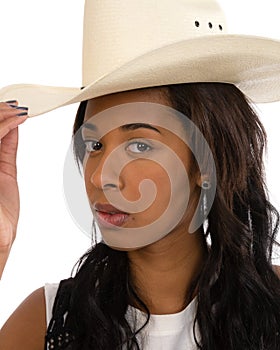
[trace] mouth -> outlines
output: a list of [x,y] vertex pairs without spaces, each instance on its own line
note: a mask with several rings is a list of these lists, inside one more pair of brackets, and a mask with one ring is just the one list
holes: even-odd
[[115,226],[119,227],[123,225],[128,219],[129,218],[129,214],[121,211],[109,204],[104,204],[96,203],[94,206],[95,214],[98,224],[102,227],[112,228]]

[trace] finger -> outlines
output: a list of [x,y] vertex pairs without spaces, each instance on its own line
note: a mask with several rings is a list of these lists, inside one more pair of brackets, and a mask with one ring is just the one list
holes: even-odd
[[17,101],[15,104],[11,105],[1,102],[0,105],[0,122],[14,116],[20,116],[25,114],[23,113],[28,113],[28,107],[22,106],[18,106],[18,105]]
[[5,109],[13,107],[17,107],[18,105],[18,101],[16,100],[9,100],[11,101],[1,102],[0,103],[0,109]]
[[2,210],[1,205],[0,208],[0,230],[1,234],[0,241],[0,280],[9,255],[10,251],[14,238],[13,230],[12,225],[6,223],[8,222],[4,219],[5,216]]
[[0,252],[3,253],[8,252],[10,248],[12,245],[14,238],[14,232],[13,227],[10,221],[8,220],[7,215],[3,209],[1,205],[0,206],[0,230],[1,234],[0,239]]
[[2,110],[18,107],[18,101],[14,100],[10,100],[12,101],[0,102],[0,110]]
[[18,105],[18,101],[15,99],[16,100],[3,101],[5,102],[1,101],[0,104],[13,105]]
[[3,252],[0,251],[0,280],[1,280],[4,269],[9,256],[9,251]]
[[18,128],[14,128],[16,129],[11,130],[8,135],[4,137],[1,143],[0,156],[0,171],[13,177],[16,178],[17,175],[16,160],[18,144]]
[[5,107],[7,108],[1,108],[0,111],[0,122],[1,122],[9,118],[17,116],[17,114],[19,114],[18,110],[15,108],[9,107]]
[[[15,178],[17,177],[17,172],[16,161],[18,142],[18,127],[14,127],[4,138],[2,138],[0,146],[0,171],[11,176]],[[25,119],[26,121],[26,117],[21,117],[22,120],[20,121],[17,120],[17,123],[21,122],[22,123]],[[18,116],[17,119],[19,119]]]
[[24,114],[28,114],[28,108],[26,107],[20,107],[14,106],[16,107],[11,107],[4,109],[0,109],[0,122],[1,122],[9,118],[17,116],[23,116]]
[[0,139],[2,143],[2,140],[8,133],[26,120],[28,116],[26,112],[22,112],[23,113],[19,113],[22,114],[24,113],[24,115],[18,116],[13,116],[3,120],[0,123]]

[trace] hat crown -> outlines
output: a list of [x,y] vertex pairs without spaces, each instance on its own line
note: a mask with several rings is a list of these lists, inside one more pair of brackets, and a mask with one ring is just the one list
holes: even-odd
[[218,2],[214,0],[137,0],[85,0],[84,27],[83,60],[83,86],[87,86],[93,81],[100,79],[121,66],[137,57],[153,50],[185,40],[190,40],[201,36],[212,35],[221,35],[227,33],[225,16]]

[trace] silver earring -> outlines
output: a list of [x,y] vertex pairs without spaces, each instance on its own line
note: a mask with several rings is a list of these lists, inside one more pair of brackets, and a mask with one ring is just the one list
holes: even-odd
[[204,193],[202,199],[202,205],[203,221],[203,230],[205,234],[207,232],[208,224],[208,206],[206,193]]
[[203,214],[204,220],[207,218],[208,212],[208,206],[206,193],[204,193],[202,199]]
[[205,181],[202,182],[202,189],[207,190],[209,190],[211,188],[211,184],[210,181],[205,180]]

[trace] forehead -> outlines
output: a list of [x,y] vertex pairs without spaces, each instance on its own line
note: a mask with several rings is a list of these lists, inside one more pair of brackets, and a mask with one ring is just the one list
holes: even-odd
[[87,129],[97,131],[103,135],[114,129],[130,124],[142,123],[149,124],[158,128],[163,128],[176,134],[182,136],[182,124],[175,110],[171,108],[169,100],[165,91],[161,88],[151,88],[118,93],[95,98],[88,101],[88,103],[84,120]]
[[150,88],[121,92],[99,97],[92,99],[88,101],[84,120],[86,121],[93,116],[105,110],[121,104],[131,103],[136,102],[152,102],[157,103],[168,106],[171,106],[168,97],[166,88],[159,87],[157,88]]

